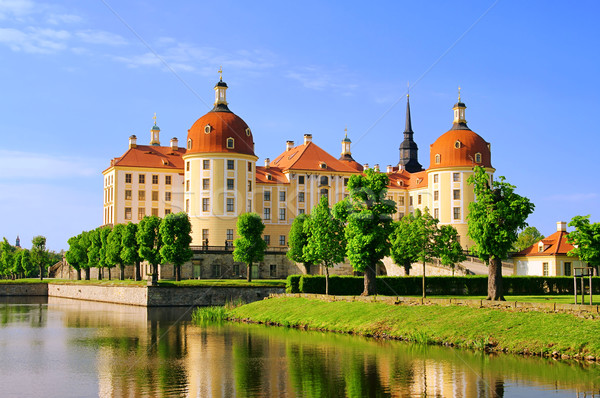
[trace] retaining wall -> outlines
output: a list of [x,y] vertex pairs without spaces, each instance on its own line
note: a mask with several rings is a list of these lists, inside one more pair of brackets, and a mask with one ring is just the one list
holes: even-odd
[[0,284],[0,296],[48,296],[48,285],[45,283],[25,283],[21,284],[13,283]]
[[273,294],[281,294],[285,292],[285,287],[212,287],[208,286],[188,287],[156,287],[148,286],[148,297],[147,306],[151,307],[158,306],[199,306],[222,305],[240,299],[247,303],[262,300]]
[[145,286],[113,286],[65,284],[48,284],[48,297],[58,297],[82,300],[95,301],[120,304],[147,306],[148,298],[148,292]]

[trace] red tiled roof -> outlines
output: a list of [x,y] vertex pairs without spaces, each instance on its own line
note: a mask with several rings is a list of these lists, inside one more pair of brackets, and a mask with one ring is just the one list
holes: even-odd
[[396,167],[394,167],[394,171],[388,174],[390,181],[388,188],[396,189],[401,188],[409,189],[424,188],[428,186],[427,171],[422,171],[414,173],[410,173],[403,169],[400,170]]
[[182,157],[186,151],[183,147],[173,151],[170,146],[155,146],[139,145],[134,148],[130,148],[120,157],[111,160],[111,166],[136,167],[161,168],[175,170],[179,169],[183,170],[184,164]]
[[[303,170],[324,171],[358,173],[358,171],[347,162],[343,162],[335,158],[312,142],[294,147],[282,153],[274,160],[270,164],[271,167],[279,167],[282,171],[293,170]],[[324,163],[326,167],[320,165]]]
[[558,231],[553,234],[541,240],[541,241],[547,248],[541,252],[538,251],[538,245],[540,241],[537,242],[525,249],[519,252],[515,253],[514,257],[521,256],[537,256],[560,255],[567,255],[568,252],[573,249],[573,245],[567,242],[568,232],[562,231]]
[[[459,129],[453,129],[440,136],[430,147],[430,169],[446,167],[467,166],[479,165],[488,168],[492,168],[491,161],[491,152],[488,143],[480,136],[471,130]],[[475,163],[475,158],[477,153],[481,153],[481,163]],[[440,154],[440,163],[435,163],[435,155]],[[459,142],[458,149],[455,145]]]
[[[260,166],[256,166],[256,183],[277,184],[289,184],[288,180],[279,167],[270,167],[268,168]],[[267,179],[269,174],[271,176],[271,180]]]
[[[252,134],[246,123],[238,116],[230,112],[219,112],[211,111],[206,114],[197,120],[188,131],[188,140],[191,140],[191,147],[188,153],[238,153],[252,155],[254,156],[254,144]],[[227,144],[227,138],[234,138],[234,148],[228,148]],[[211,126],[206,130],[207,126]]]

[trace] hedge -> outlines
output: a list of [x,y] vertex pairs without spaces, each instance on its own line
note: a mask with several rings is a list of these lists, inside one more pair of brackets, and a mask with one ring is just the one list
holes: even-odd
[[[509,276],[505,276],[503,280],[505,294],[518,295],[569,294],[573,294],[573,277]],[[426,278],[426,284],[427,294],[440,295],[450,295],[481,296],[487,294],[487,276],[482,275],[474,276],[430,276]],[[401,296],[422,295],[422,276],[393,277],[387,276],[382,276],[376,278],[378,295]],[[286,293],[302,293],[325,294],[325,276],[317,275],[293,275],[288,277],[286,285]],[[364,289],[364,278],[352,276],[335,276],[330,276],[329,289],[329,295],[360,295]],[[600,277],[593,277],[593,288],[594,294],[600,294]],[[586,290],[588,285],[588,279],[586,276],[585,281]],[[580,285],[578,278],[578,290]]]

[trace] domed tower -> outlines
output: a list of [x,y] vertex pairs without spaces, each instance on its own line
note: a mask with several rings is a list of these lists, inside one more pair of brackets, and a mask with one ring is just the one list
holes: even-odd
[[254,210],[253,193],[255,189],[255,164],[258,158],[254,152],[254,144],[251,130],[243,120],[229,109],[226,99],[227,84],[222,80],[222,71],[219,69],[220,78],[215,87],[215,101],[213,109],[196,121],[188,131],[186,153],[183,157],[184,163],[184,210],[189,214],[192,226],[192,245],[232,246],[238,215]]
[[452,225],[458,230],[463,248],[468,248],[474,244],[467,236],[467,226],[468,204],[475,200],[473,188],[467,181],[472,174],[474,166],[484,167],[491,177],[495,170],[491,164],[491,157],[490,144],[468,127],[465,117],[466,106],[461,100],[459,87],[458,102],[453,106],[454,120],[451,129],[439,137],[430,147],[430,166],[427,171],[429,192],[431,196],[431,214],[441,222],[439,223]]
[[342,151],[339,160],[346,163],[351,167],[362,173],[364,167],[354,160],[351,153],[351,145],[352,141],[348,137],[347,132],[347,128],[345,128],[345,136],[342,142]]
[[413,138],[414,133],[412,129],[409,100],[409,96],[407,93],[406,123],[405,124],[404,139],[399,148],[400,154],[400,159],[398,165],[399,169],[403,169],[411,173],[422,171],[423,169],[421,165],[418,161],[418,147]]

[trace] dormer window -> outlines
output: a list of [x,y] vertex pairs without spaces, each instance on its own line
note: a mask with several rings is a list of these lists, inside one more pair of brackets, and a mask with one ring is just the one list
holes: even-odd
[[247,136],[250,136],[251,135],[251,131],[250,128],[246,128],[246,129],[245,131]]
[[440,154],[436,154],[435,157],[435,163],[438,164],[441,162],[441,156]]
[[212,130],[212,126],[209,125],[211,124],[207,124],[204,128],[204,130],[205,134],[209,134]]
[[324,162],[320,162],[319,167],[322,169],[326,169],[327,167],[326,163]]
[[192,139],[188,139],[187,145],[187,149],[191,149],[192,147]]
[[267,180],[271,181],[273,179],[271,174],[266,174]]
[[454,145],[454,146],[456,149],[460,149],[462,145],[462,143],[458,140],[457,140]]
[[476,153],[475,156],[475,162],[477,163],[481,163],[481,159],[482,159],[481,153]]
[[228,138],[227,139],[226,147],[229,149],[234,149],[234,138],[230,138],[232,137]]
[[543,242],[539,242],[538,247],[538,252],[540,253],[544,251],[544,246]]

